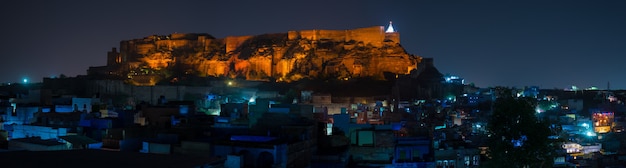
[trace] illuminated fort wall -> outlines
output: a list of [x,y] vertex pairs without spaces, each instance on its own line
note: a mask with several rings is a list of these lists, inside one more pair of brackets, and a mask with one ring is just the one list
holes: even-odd
[[[288,40],[295,40],[300,38],[307,39],[315,41],[320,40],[324,40],[341,41],[345,42],[354,40],[355,41],[361,41],[366,44],[370,44],[376,47],[382,47],[386,36],[383,26],[372,26],[374,27],[361,28],[349,30],[311,30],[289,31],[288,34]],[[399,40],[399,35],[397,39]]]
[[254,36],[229,36],[224,39],[224,40],[226,44],[226,53],[229,53],[235,50],[242,44],[246,41],[253,37]]
[[[203,49],[199,52],[205,52],[211,50],[208,46],[217,44],[225,46],[218,54],[223,58],[209,57],[202,57],[205,53],[196,53],[193,61],[185,61],[185,63],[191,62],[198,72],[204,76],[227,76],[235,73],[244,74],[247,79],[254,80],[268,76],[277,77],[284,77],[295,69],[296,60],[306,57],[300,53],[294,53],[294,58],[284,58],[287,48],[283,47],[291,41],[302,39],[308,39],[314,41],[323,41],[327,40],[339,42],[359,41],[379,48],[390,44],[399,43],[399,32],[386,33],[383,26],[373,26],[349,30],[304,30],[288,32],[286,44],[280,44],[276,46],[257,48],[256,51],[269,50],[273,53],[269,55],[252,55],[247,59],[238,59],[238,53],[234,53],[242,45],[255,36],[229,36],[222,39],[214,39],[206,35],[174,33],[168,36],[151,36],[140,39],[129,40],[120,42],[120,52],[113,51],[109,52],[107,65],[126,65],[126,70],[139,67],[143,63],[154,69],[168,68],[177,58],[167,51],[177,48]],[[380,75],[380,72],[408,73],[412,69],[416,68],[416,63],[408,61],[404,51],[397,52],[398,57],[393,55],[394,51],[387,51],[384,57],[374,57],[368,58],[369,65],[364,65],[350,58],[344,58],[334,66],[329,66],[324,71],[330,72],[339,71],[340,66],[345,66],[353,76],[367,76]],[[321,65],[324,60],[329,60],[339,57],[338,53],[329,52],[321,49],[314,51],[318,58],[309,61],[315,65]],[[313,44],[299,44],[304,48],[317,47]],[[315,75],[321,72],[310,72],[310,75]],[[355,46],[344,45],[344,48],[350,48]],[[258,75],[262,73],[267,76]]]

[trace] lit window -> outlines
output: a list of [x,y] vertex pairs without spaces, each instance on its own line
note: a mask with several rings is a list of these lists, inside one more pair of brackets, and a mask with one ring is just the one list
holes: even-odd
[[475,155],[474,157],[473,155],[473,165],[479,165],[480,156],[479,155]]

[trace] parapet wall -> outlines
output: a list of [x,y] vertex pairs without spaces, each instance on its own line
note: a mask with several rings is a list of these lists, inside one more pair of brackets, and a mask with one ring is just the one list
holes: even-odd
[[352,40],[357,41],[361,41],[367,44],[370,44],[377,47],[381,47],[386,36],[383,26],[375,26],[371,27],[361,28],[350,30],[312,30],[290,31],[288,33],[288,40],[304,39],[308,39],[313,41],[322,40],[327,40],[347,42]]
[[226,45],[226,53],[228,53],[237,49],[237,47],[238,47],[247,40],[253,37],[254,36],[229,36],[225,38],[224,37],[224,41]]
[[172,33],[171,35],[170,33],[170,38],[173,39],[181,39],[185,38],[188,34],[182,33]]
[[362,41],[366,44],[370,43],[374,46],[378,47],[382,47],[382,44],[385,38],[384,26],[373,26],[375,27],[361,28],[348,31],[348,37],[346,41],[356,40],[354,41]]
[[155,41],[156,47],[157,48],[163,48],[161,47],[170,48],[180,48],[182,47],[196,45],[197,43],[197,41],[186,40],[182,39],[177,39],[179,40],[161,40]]

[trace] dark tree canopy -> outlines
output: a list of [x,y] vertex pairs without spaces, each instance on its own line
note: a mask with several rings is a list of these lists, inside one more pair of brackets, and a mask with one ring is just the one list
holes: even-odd
[[488,125],[488,130],[490,131],[489,156],[489,160],[486,164],[487,167],[551,167],[558,145],[548,138],[551,134],[549,124],[538,119],[535,115],[536,100],[529,98],[516,98],[505,93],[494,102],[493,112]]

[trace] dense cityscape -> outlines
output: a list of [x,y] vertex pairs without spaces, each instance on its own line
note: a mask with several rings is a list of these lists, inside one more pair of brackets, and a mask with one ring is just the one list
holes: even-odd
[[389,21],[388,25],[342,30],[302,30],[250,36],[231,36],[219,39],[208,34],[176,33],[121,41],[119,48],[115,47],[103,56],[107,58],[107,65],[88,67],[86,75],[46,77],[39,83],[24,81],[2,84],[0,90],[0,157],[3,167],[41,167],[51,165],[59,167],[371,167],[426,167],[431,168],[482,167],[624,167],[626,160],[625,107],[626,91],[611,89],[609,82],[603,90],[593,86],[558,88],[486,86],[480,87],[466,82],[463,77],[440,71],[434,65],[436,59],[410,54],[400,45],[400,35]]

